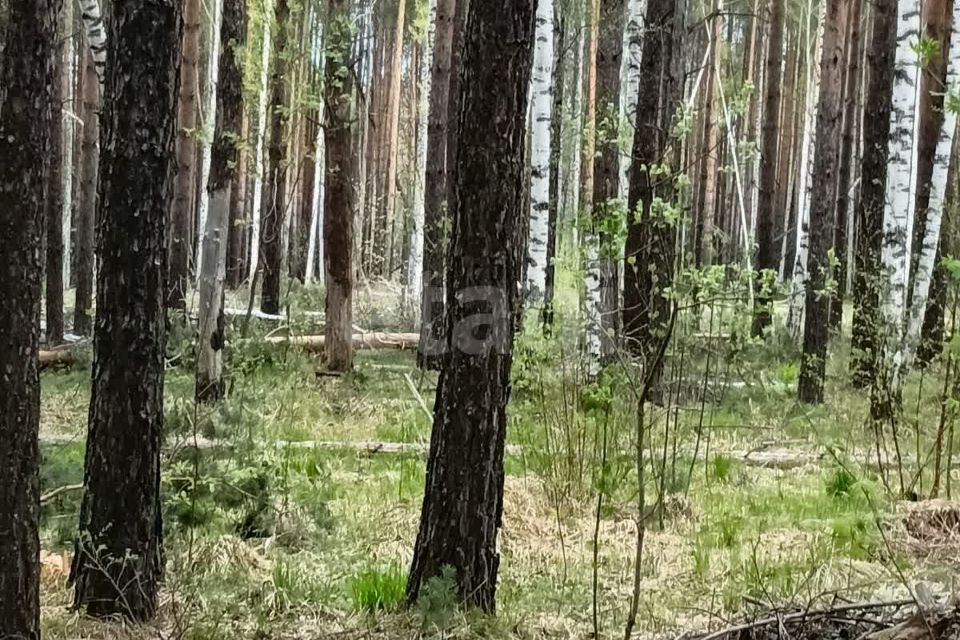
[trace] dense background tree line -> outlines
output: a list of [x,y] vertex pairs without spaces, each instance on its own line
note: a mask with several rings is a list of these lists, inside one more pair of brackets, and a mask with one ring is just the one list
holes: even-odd
[[573,272],[583,379],[596,380],[605,366],[625,362],[643,374],[639,406],[662,399],[666,349],[682,311],[699,327],[699,306],[685,304],[718,276],[751,315],[754,338],[774,340],[785,334],[802,352],[797,395],[803,403],[823,403],[830,342],[845,335],[844,301],[852,298],[853,383],[870,392],[876,429],[896,428],[903,380],[939,355],[947,321],[947,258],[954,248],[950,207],[960,56],[960,4],[937,0],[699,2],[676,0],[210,0],[113,2],[25,0],[0,4],[0,215],[0,436],[7,475],[0,484],[0,543],[0,611],[0,635],[38,637],[37,450],[40,340],[51,346],[92,336],[93,364],[83,500],[72,573],[76,605],[94,616],[153,617],[165,564],[159,481],[166,339],[179,326],[196,332],[198,404],[223,399],[227,301],[244,299],[264,317],[280,317],[295,283],[324,285],[324,371],[344,374],[354,366],[353,290],[360,283],[402,283],[404,320],[419,337],[419,365],[440,370],[421,524],[406,593],[416,600],[425,581],[453,566],[460,595],[486,610],[495,609],[505,441],[514,334],[551,329],[559,297],[558,264]]

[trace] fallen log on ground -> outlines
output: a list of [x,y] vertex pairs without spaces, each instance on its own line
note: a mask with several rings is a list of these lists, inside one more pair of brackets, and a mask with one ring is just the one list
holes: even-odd
[[[409,350],[416,349],[419,343],[419,333],[410,333],[371,332],[354,334],[352,338],[354,350]],[[319,353],[323,351],[325,344],[325,336],[271,336],[262,340],[268,344],[283,346],[287,345],[304,350],[309,353]],[[39,352],[39,363],[41,369],[56,367],[67,367],[75,365],[78,361],[78,347],[69,347],[64,349],[43,351]]]

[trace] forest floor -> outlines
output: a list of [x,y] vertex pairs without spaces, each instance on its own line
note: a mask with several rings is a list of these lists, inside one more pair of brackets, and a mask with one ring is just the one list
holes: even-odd
[[[166,389],[168,444],[165,450],[163,484],[168,569],[158,622],[144,629],[90,621],[72,611],[66,576],[78,507],[90,382],[87,366],[43,373],[42,424],[42,491],[67,488],[44,501],[43,631],[46,639],[166,638],[208,640],[323,638],[586,638],[597,625],[601,637],[622,638],[634,583],[638,503],[635,401],[629,371],[587,386],[577,382],[576,338],[562,328],[552,341],[529,334],[519,337],[511,397],[497,617],[459,612],[447,581],[436,580],[415,608],[400,606],[419,516],[436,373],[420,373],[410,352],[359,352],[354,373],[341,379],[316,375],[315,357],[253,339],[233,341],[228,355],[230,397],[218,409],[195,408],[189,340],[172,339]],[[643,555],[636,638],[674,638],[685,632],[713,630],[775,610],[818,609],[848,602],[948,597],[960,567],[960,504],[947,500],[915,502],[897,500],[900,471],[869,461],[875,438],[867,426],[866,394],[849,386],[842,340],[833,348],[825,405],[811,409],[795,402],[796,353],[774,345],[731,346],[730,339],[688,331],[686,348],[671,348],[666,406],[648,406]],[[930,472],[912,473],[927,454],[939,420],[942,373],[935,367],[910,379],[904,397],[905,415],[899,434],[906,494],[929,494]],[[367,329],[400,328],[395,297],[371,293],[360,297],[357,324]],[[318,293],[306,290],[295,296],[288,329],[308,334],[317,319],[295,310],[323,308]],[[254,337],[277,331],[276,324],[254,322]],[[370,442],[419,445],[371,452]],[[949,480],[950,492],[960,490],[956,469]]]

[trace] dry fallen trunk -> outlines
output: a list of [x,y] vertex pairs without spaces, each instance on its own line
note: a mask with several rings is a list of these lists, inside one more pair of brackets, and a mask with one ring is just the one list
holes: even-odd
[[[418,347],[420,337],[418,333],[404,333],[371,332],[354,334],[352,338],[353,350],[412,350]],[[326,339],[322,334],[315,336],[276,336],[265,338],[266,343],[276,345],[289,345],[300,348],[309,353],[318,353],[324,350]],[[75,365],[79,361],[78,354],[81,346],[51,351],[41,351],[39,355],[39,362],[41,369],[52,367],[66,367]]]

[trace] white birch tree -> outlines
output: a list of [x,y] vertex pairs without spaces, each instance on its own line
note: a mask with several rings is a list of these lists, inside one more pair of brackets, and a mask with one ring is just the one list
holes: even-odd
[[554,26],[553,0],[540,0],[537,8],[533,74],[531,80],[531,100],[530,104],[532,124],[531,139],[531,186],[529,236],[527,254],[527,275],[525,289],[528,302],[536,307],[542,301],[546,285],[549,220],[549,197],[551,138],[550,133],[553,102]]
[[898,0],[897,48],[895,58],[896,71],[894,77],[888,158],[887,181],[883,228],[882,264],[887,276],[887,284],[883,292],[883,311],[887,336],[887,364],[891,369],[893,384],[898,383],[903,351],[900,346],[904,336],[906,301],[909,279],[916,194],[917,170],[917,113],[920,82],[915,46],[920,34],[920,0]]
[[106,32],[102,18],[99,0],[79,0],[81,11],[81,16],[88,43],[101,86],[101,96],[106,64],[107,47]]
[[[217,81],[219,69],[220,35],[220,24],[222,16],[222,0],[210,0],[209,8],[211,20],[208,59],[208,65],[205,76],[206,90],[201,92],[207,100],[201,107],[201,123],[203,134],[200,140],[200,153],[201,157],[199,201],[197,208],[197,229],[199,234],[205,234],[207,227],[206,221],[209,207],[209,199],[207,189],[210,171],[212,145],[216,120],[216,107]],[[203,253],[202,243],[198,243],[196,260],[198,280],[202,271]]]
[[413,211],[407,270],[407,277],[404,301],[408,311],[413,314],[414,326],[419,326],[423,275],[424,230],[425,208],[425,191],[430,93],[432,73],[433,47],[437,9],[435,0],[429,0],[429,9],[428,30],[422,45],[418,83],[419,87],[419,98],[417,107],[416,164]]
[[930,190],[926,221],[914,278],[907,328],[907,338],[904,342],[906,367],[911,365],[916,348],[920,341],[920,336],[928,301],[931,281],[940,240],[944,206],[951,156],[957,121],[957,115],[948,111],[948,98],[955,93],[960,85],[960,2],[954,2],[952,27],[948,44],[947,71],[944,104],[944,116],[935,150],[933,171],[930,184]]
[[74,144],[76,128],[75,123],[77,117],[73,111],[76,71],[74,23],[74,3],[68,0],[63,7],[63,17],[64,33],[68,34],[63,43],[62,93],[65,109],[69,112],[63,113],[63,141],[61,161],[62,202],[61,229],[63,246],[62,263],[62,281],[64,289],[69,288],[71,276],[71,244],[73,177]]
[[618,187],[618,197],[625,202],[627,197],[631,159],[632,142],[636,124],[636,109],[640,79],[640,68],[644,27],[644,16],[646,8],[646,0],[628,0],[622,62],[622,88],[620,94],[620,110],[621,120],[624,124],[624,130],[627,134],[626,140],[620,140],[624,144],[620,159],[620,173]]
[[269,72],[271,49],[271,23],[273,11],[272,0],[264,0],[263,28],[258,103],[258,128],[255,149],[255,161],[253,197],[251,211],[251,231],[249,269],[249,279],[252,285],[255,280],[255,275],[259,266],[262,204],[262,197],[264,182],[264,151],[266,132],[268,125],[267,113]]

